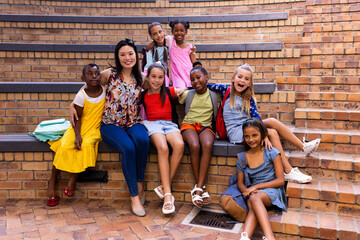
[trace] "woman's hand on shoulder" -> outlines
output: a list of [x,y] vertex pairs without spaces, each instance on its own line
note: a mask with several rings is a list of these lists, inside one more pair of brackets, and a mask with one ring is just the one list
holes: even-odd
[[101,85],[104,85],[102,86],[106,85],[107,82],[110,76],[111,72],[111,68],[107,68],[109,69],[106,69],[102,71],[101,72],[100,74],[101,78]]

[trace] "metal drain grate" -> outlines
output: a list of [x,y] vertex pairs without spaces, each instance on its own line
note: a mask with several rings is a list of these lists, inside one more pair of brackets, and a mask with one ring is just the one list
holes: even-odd
[[[204,226],[225,229],[230,230],[234,228],[235,224],[234,219],[229,215],[225,213],[212,212],[208,211],[200,210],[198,214],[189,222],[192,224]],[[228,223],[231,222],[233,223]]]

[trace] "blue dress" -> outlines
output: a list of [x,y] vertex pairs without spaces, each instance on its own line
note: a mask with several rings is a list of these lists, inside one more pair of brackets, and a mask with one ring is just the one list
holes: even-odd
[[[263,163],[259,166],[255,168],[246,167],[245,171],[247,172],[249,177],[250,183],[250,187],[262,183],[271,181],[277,178],[276,177],[273,161],[280,153],[277,149],[273,148],[270,150],[264,149],[263,154]],[[285,186],[275,188],[266,188],[259,191],[263,192],[268,195],[273,205],[277,207],[282,210],[286,211],[286,197]],[[238,172],[244,172],[244,169],[240,163],[238,158],[236,162]],[[246,159],[247,162],[251,161],[250,159]]]

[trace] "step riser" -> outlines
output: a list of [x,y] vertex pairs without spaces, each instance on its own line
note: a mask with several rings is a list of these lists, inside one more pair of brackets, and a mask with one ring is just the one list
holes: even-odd
[[328,120],[330,121],[320,120],[295,120],[295,127],[317,128],[324,129],[341,129],[352,130],[356,130],[360,129],[360,121],[334,121]]
[[290,208],[306,210],[321,211],[319,212],[329,213],[327,212],[343,214],[359,217],[360,215],[360,205],[345,204],[327,201],[311,200],[307,199],[289,198],[288,201],[288,207]]
[[296,99],[296,107],[299,108],[318,108],[325,109],[344,110],[360,110],[360,97],[359,99],[355,99],[354,101],[339,100],[329,101],[302,101],[298,99]]

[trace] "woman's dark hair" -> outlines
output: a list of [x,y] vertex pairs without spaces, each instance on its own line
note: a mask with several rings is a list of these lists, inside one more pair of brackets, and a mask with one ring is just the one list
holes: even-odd
[[133,48],[136,56],[136,62],[132,69],[132,73],[136,81],[136,86],[141,86],[142,84],[142,78],[139,66],[139,61],[137,48],[135,45],[133,40],[125,38],[127,39],[123,40],[122,40],[116,45],[115,50],[115,60],[116,66],[112,66],[110,65],[116,72],[116,78],[119,77],[120,74],[123,68],[120,62],[119,57],[119,50],[124,46],[129,46]]
[[164,105],[165,101],[166,94],[165,89],[165,69],[162,65],[155,63],[151,64],[148,68],[147,74],[147,78],[149,77],[152,70],[152,69],[157,68],[163,71],[164,75],[164,80],[162,86],[161,84],[160,94],[160,98],[162,102],[162,106]]
[[[165,47],[163,52],[163,56],[164,62],[166,62],[167,64],[168,58],[168,52],[166,46],[166,40],[164,37],[164,41],[163,46]],[[148,25],[148,32],[151,37],[151,29],[155,26],[160,26],[162,30],[163,29],[162,25],[158,22],[154,22]],[[153,50],[153,55],[154,57],[156,62],[160,60],[159,59],[158,53],[156,48],[154,52]],[[155,46],[157,46],[157,42],[155,41],[154,40]]]
[[190,26],[189,21],[186,21],[178,19],[176,20],[171,20],[169,24],[169,27],[170,25],[172,32],[176,24],[181,23],[179,24],[184,24],[182,25],[186,28],[184,29],[189,29]]
[[[244,122],[242,126],[243,133],[245,129],[248,128],[252,127],[256,129],[260,132],[261,136],[261,140],[264,140],[268,135],[268,131],[266,127],[263,123],[263,122],[256,118],[250,118]],[[251,148],[246,144],[245,139],[243,142],[246,147],[249,148]]]
[[95,67],[99,70],[100,70],[98,66],[99,65],[97,65],[93,63],[90,63],[84,66],[82,71],[82,75],[85,75],[85,73],[87,69],[87,68],[91,68]]

